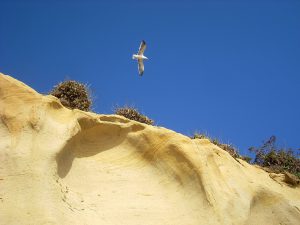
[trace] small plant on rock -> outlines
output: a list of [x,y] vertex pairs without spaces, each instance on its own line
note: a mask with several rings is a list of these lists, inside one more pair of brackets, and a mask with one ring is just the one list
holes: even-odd
[[196,132],[190,137],[193,139],[209,139],[210,141],[210,139],[207,135],[197,132]]
[[79,109],[85,111],[90,111],[90,110],[92,103],[88,87],[84,84],[73,80],[69,80],[59,83],[58,85],[54,86],[53,90],[48,94],[50,94],[58,98],[64,106],[73,109]]
[[222,149],[226,151],[234,158],[241,158],[241,157],[236,149],[230,144],[228,144],[220,143],[218,139],[214,139],[213,138],[212,143],[216,145]]
[[114,111],[114,113],[118,115],[123,116],[131,120],[133,120],[150,125],[153,125],[154,123],[154,121],[146,116],[141,114],[137,109],[132,107],[126,106],[125,107],[117,108]]
[[211,138],[207,135],[203,134],[204,133],[195,132],[191,138],[194,139],[209,139],[212,143],[216,145],[222,149],[226,151],[234,158],[239,158],[246,161],[246,162],[250,163],[251,159],[251,158],[247,156],[243,156],[239,154],[238,150],[230,144],[226,144],[222,143],[216,138]]
[[283,148],[278,148],[276,145],[276,138],[275,136],[271,136],[268,140],[264,142],[262,146],[258,147],[259,148],[253,147],[249,148],[250,151],[255,153],[256,157],[255,155],[254,163],[266,168],[267,168],[273,172],[278,173],[288,172],[300,178],[300,163],[299,154],[296,154],[294,150],[290,148],[287,149]]
[[228,152],[232,157],[237,158],[241,158],[241,157],[238,153],[238,152],[232,145],[228,144],[221,143],[217,138],[213,138],[213,139],[202,133],[195,132],[191,138],[194,139],[209,139],[212,143],[216,145],[222,149]]

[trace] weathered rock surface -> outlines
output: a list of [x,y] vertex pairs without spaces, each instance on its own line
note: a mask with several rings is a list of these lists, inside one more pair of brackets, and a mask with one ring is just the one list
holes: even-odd
[[164,128],[146,125],[115,115],[99,115],[65,108],[55,97],[41,95],[29,87],[11,77],[0,74],[0,224],[63,224],[150,225],[228,225],[300,225],[300,187],[292,187],[283,182],[271,178],[268,173],[241,160],[235,160],[226,152],[206,140],[192,140],[185,136]]

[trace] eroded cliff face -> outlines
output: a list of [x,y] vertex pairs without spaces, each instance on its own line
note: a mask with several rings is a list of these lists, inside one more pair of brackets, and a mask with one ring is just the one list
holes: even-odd
[[220,224],[251,225],[300,224],[300,189],[291,187],[277,179],[277,181],[271,178],[268,173],[241,160],[235,160],[226,152],[206,140],[192,140],[185,136],[164,128],[146,125],[115,115],[100,115],[64,108],[55,97],[41,95],[29,87],[11,77],[0,74],[0,224],[94,224],[121,225],[197,225]]

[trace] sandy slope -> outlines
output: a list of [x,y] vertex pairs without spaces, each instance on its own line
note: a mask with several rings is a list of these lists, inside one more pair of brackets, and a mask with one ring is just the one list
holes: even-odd
[[266,172],[241,160],[237,161],[224,151],[206,140],[194,140],[164,128],[145,125],[114,115],[100,115],[64,108],[57,99],[51,96],[42,96],[29,87],[11,77],[0,74],[0,224],[73,224],[147,225],[244,224],[251,225],[300,224],[300,188],[293,188],[280,181],[273,180]]

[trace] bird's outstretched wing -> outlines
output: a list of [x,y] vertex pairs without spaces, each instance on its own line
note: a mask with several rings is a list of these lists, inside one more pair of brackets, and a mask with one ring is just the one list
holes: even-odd
[[138,55],[143,55],[144,52],[146,48],[146,43],[143,39],[142,41],[139,48]]
[[142,76],[144,72],[144,68],[143,59],[138,59],[138,65],[139,75]]

